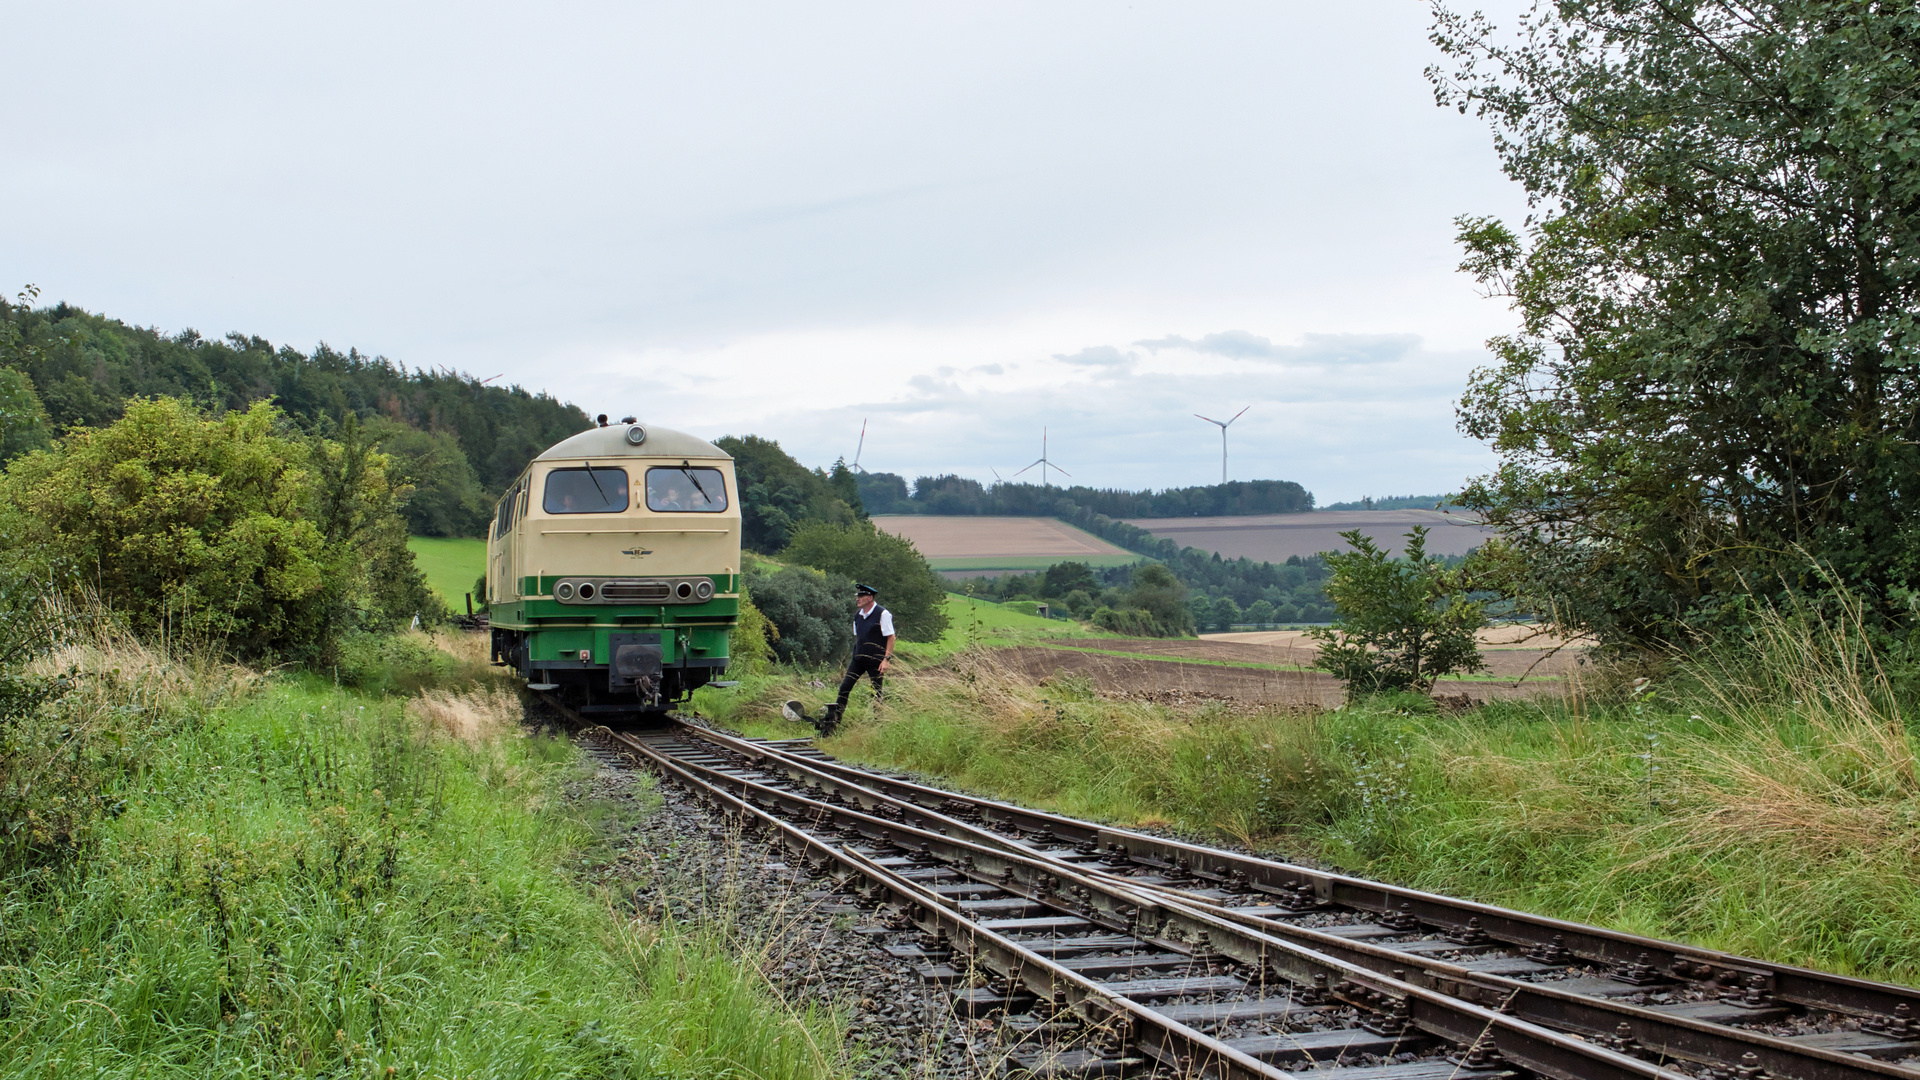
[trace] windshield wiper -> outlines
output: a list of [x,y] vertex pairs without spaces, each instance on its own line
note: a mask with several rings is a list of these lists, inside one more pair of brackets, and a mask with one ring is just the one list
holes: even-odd
[[685,462],[678,467],[694,486],[704,500],[711,506],[716,505],[711,496],[706,492],[700,482]]
[[590,481],[592,482],[601,498],[603,506],[609,504],[610,502],[594,475],[594,468],[589,461],[586,465],[586,471],[588,472]]

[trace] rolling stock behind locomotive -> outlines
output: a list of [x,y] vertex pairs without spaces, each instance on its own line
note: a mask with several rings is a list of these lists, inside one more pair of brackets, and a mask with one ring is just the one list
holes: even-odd
[[730,630],[738,622],[741,519],[732,460],[723,450],[693,435],[629,421],[573,435],[535,458],[499,502],[486,549],[493,659],[516,669],[534,688],[557,693],[580,711],[608,713],[662,711],[726,670]]

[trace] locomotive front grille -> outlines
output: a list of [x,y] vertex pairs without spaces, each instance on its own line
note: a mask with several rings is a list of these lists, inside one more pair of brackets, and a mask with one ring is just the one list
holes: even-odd
[[690,604],[706,602],[716,593],[712,581],[705,577],[643,579],[621,578],[569,578],[558,581],[553,588],[553,598],[563,604]]
[[671,582],[659,580],[639,581],[608,581],[601,584],[599,594],[603,601],[609,603],[662,603],[672,599],[673,591]]

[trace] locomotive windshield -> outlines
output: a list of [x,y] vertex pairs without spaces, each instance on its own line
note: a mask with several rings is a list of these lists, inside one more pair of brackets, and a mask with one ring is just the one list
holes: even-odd
[[627,472],[617,467],[589,467],[553,469],[547,476],[543,502],[544,510],[550,514],[611,513],[625,511],[629,504]]
[[715,468],[676,466],[650,468],[647,473],[647,505],[650,510],[661,512],[720,512],[728,508],[727,495],[721,471]]

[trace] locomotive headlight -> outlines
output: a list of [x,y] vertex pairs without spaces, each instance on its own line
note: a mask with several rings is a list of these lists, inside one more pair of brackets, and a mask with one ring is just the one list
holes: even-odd
[[641,445],[645,441],[647,434],[643,426],[634,424],[627,429],[625,435],[626,441],[635,446]]
[[558,585],[555,590],[555,595],[558,600],[569,600],[573,598],[575,591],[573,584],[563,582]]
[[697,598],[704,601],[712,597],[714,590],[712,583],[705,579],[695,584],[694,591]]
[[683,581],[675,585],[675,592],[678,597],[683,600],[691,599],[693,595],[693,587],[691,583]]
[[590,583],[581,583],[578,587],[578,594],[582,600],[592,600],[596,594],[595,586]]

